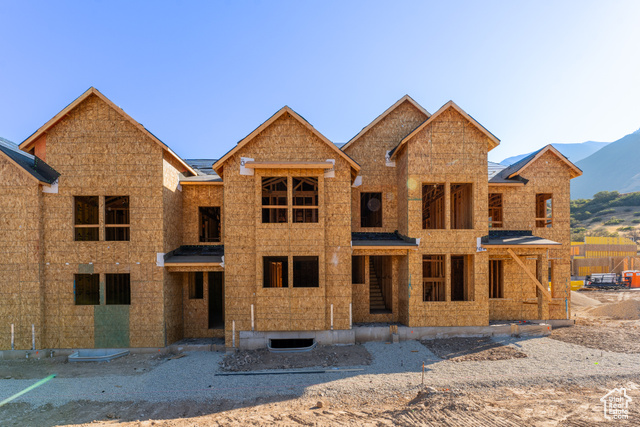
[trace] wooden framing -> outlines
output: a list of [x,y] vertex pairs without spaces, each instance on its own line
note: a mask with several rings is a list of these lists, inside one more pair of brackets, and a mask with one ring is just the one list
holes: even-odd
[[[224,337],[227,347],[241,342],[240,331],[272,332],[346,330],[359,322],[399,322],[408,326],[483,326],[494,320],[566,319],[570,314],[569,209],[569,181],[580,172],[551,147],[543,149],[517,171],[522,181],[510,183],[487,182],[487,152],[498,144],[497,139],[451,101],[432,115],[406,95],[359,132],[341,151],[288,106],[280,110],[213,164],[217,175],[187,179],[179,172],[196,173],[191,167],[92,87],[20,145],[28,151],[46,138],[47,163],[61,174],[57,193],[43,193],[38,181],[16,172],[16,163],[0,155],[0,205],[4,206],[0,230],[0,254],[3,258],[0,286],[5,303],[0,309],[0,323],[15,323],[19,332],[18,348],[30,348],[30,324],[37,325],[39,348],[161,347],[186,337]],[[74,276],[79,275],[130,277],[130,304],[105,305],[103,285],[99,290],[100,305],[74,305]],[[509,230],[530,231],[542,244],[520,244],[484,245],[479,251],[477,238]],[[200,242],[200,207],[220,207],[220,242]],[[74,224],[74,196],[98,197],[98,224]],[[380,193],[381,227],[362,227],[361,214],[362,193]],[[552,227],[537,228],[536,194],[553,194]],[[109,222],[105,214],[105,196],[128,197],[128,218]],[[265,258],[286,259],[279,286],[265,287]],[[394,233],[416,240],[416,244],[384,244],[384,236],[367,236],[371,244],[351,233]],[[213,254],[209,259],[222,262],[171,262],[179,247],[184,253]],[[203,273],[201,299],[189,299],[189,273]],[[98,241],[74,241],[74,228],[98,227]],[[106,229],[127,228],[129,241],[105,241]],[[502,283],[501,298],[489,298],[490,275]],[[285,212],[282,222],[263,221],[263,209]],[[490,229],[486,215],[500,216],[501,228]],[[210,327],[213,302],[217,308],[216,327]],[[313,274],[304,276],[301,262],[312,266]],[[9,346],[6,336],[0,333],[0,350]],[[551,264],[550,293],[545,281]],[[500,194],[501,208],[490,201]],[[385,309],[375,307],[382,295]],[[361,186],[351,186],[359,173]],[[427,197],[435,182],[435,196]]]
[[[223,166],[228,159],[250,142],[262,132],[285,114],[289,115],[299,122],[303,126],[320,140],[324,142],[333,152],[338,154],[342,158],[356,171],[360,171],[360,166],[355,161],[345,154],[323,135],[304,119],[289,107],[285,106],[276,113],[247,136],[240,141],[236,146],[213,164],[213,169],[222,177]],[[319,163],[316,161],[312,163]]]
[[501,141],[469,115],[456,104],[452,101],[450,101],[445,104],[435,113],[431,116],[421,125],[403,139],[400,142],[391,155],[391,159],[396,158],[398,154],[406,143],[432,123],[444,112],[449,109],[453,109],[458,113],[464,117],[467,121],[473,125],[488,138],[488,151],[498,146]]
[[35,132],[19,145],[20,149],[28,152],[33,144],[40,136],[66,116],[70,112],[91,95],[95,95],[112,108],[119,113],[134,126],[139,130],[144,133],[152,140],[163,148],[176,161],[187,171],[196,176],[195,171],[165,144],[120,108],[95,88],[91,87],[71,103],[42,126]]

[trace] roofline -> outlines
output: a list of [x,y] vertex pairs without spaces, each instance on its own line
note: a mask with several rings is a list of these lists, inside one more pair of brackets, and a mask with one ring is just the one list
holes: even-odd
[[2,150],[0,150],[0,153],[12,164],[28,175],[30,178],[40,184],[50,187],[52,183],[45,182],[40,180],[32,174],[27,171],[23,166],[19,164],[12,158]]
[[223,167],[223,164],[233,155],[284,114],[288,113],[296,119],[315,135],[329,146],[352,166],[356,171],[360,171],[360,165],[352,159],[321,133],[317,130],[307,121],[289,107],[285,105],[273,115],[252,132],[236,144],[236,146],[229,151],[212,165],[213,170],[221,176],[222,176],[220,171]]
[[517,170],[509,175],[507,178],[510,179],[515,176],[520,174],[521,172],[547,152],[550,151],[558,157],[562,161],[574,172],[570,174],[570,179],[572,179],[580,176],[584,173],[566,157],[550,144],[539,150],[537,154],[530,159],[530,160]]
[[121,114],[137,128],[148,136],[170,154],[184,167],[190,172],[195,175],[197,174],[190,165],[189,165],[164,143],[138,122],[129,115],[121,108],[116,105],[104,95],[92,86],[37,130],[20,144],[19,148],[26,152],[40,135],[58,122],[72,110],[91,95],[95,95],[105,102]]
[[345,144],[341,148],[343,151],[358,140],[362,136],[366,133],[389,114],[406,101],[410,102],[412,105],[418,109],[429,118],[431,115],[427,110],[414,100],[407,94],[402,97],[398,101],[388,108],[360,131],[360,132],[353,137]]
[[390,157],[392,160],[403,146],[412,138],[423,129],[430,124],[440,115],[449,108],[453,108],[466,119],[473,124],[483,133],[488,137],[491,142],[488,152],[499,145],[500,140],[477,121],[451,100],[445,104],[435,113],[413,131],[403,139],[393,151]]

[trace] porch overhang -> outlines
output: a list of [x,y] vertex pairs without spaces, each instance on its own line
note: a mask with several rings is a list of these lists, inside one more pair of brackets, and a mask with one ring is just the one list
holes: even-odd
[[404,236],[396,232],[392,233],[362,232],[353,232],[351,244],[353,252],[376,251],[388,251],[395,252],[400,251],[417,250],[419,246],[419,240]]
[[164,258],[164,266],[169,272],[204,271],[224,271],[224,245],[189,245],[187,246],[182,246],[166,254]]
[[482,248],[489,249],[518,249],[522,248],[531,249],[551,249],[560,247],[561,243],[533,235],[530,230],[491,230],[488,236],[482,237],[481,242]]

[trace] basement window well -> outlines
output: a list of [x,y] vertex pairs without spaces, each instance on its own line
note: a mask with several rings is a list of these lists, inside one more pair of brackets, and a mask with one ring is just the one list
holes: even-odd
[[315,339],[311,338],[300,338],[278,339],[269,339],[268,350],[276,352],[298,352],[309,351],[313,349],[316,345]]

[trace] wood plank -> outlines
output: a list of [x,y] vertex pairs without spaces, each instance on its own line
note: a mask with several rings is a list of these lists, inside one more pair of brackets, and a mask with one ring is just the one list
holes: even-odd
[[325,162],[265,162],[249,161],[245,163],[245,167],[255,169],[330,169],[334,167],[333,163]]

